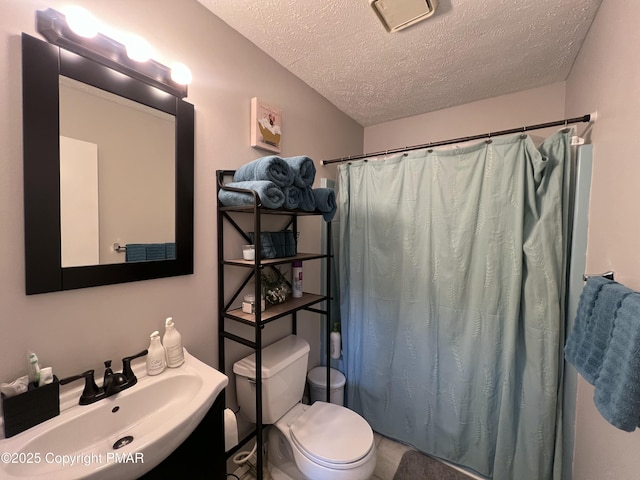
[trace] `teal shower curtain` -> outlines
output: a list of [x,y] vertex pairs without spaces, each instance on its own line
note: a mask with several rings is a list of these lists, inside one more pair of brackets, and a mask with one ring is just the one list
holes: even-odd
[[529,136],[503,137],[463,148],[416,151],[380,161],[373,159],[341,165],[339,172],[339,250],[340,300],[348,406],[363,415],[377,432],[409,444],[422,451],[466,467],[497,480],[545,480],[557,476],[561,429],[561,352],[564,341],[563,310],[570,147],[568,131],[553,134],[537,149]]

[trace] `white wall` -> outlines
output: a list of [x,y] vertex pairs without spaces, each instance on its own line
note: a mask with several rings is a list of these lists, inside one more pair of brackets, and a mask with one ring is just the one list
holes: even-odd
[[[598,119],[589,133],[594,147],[594,165],[591,194],[587,260],[587,270],[591,272],[615,271],[616,280],[636,290],[640,290],[640,251],[638,244],[640,229],[638,219],[640,164],[638,152],[640,148],[640,120],[638,116],[640,101],[640,64],[637,59],[640,31],[637,26],[640,19],[640,1],[605,0],[601,7],[567,81],[566,108],[568,116],[594,111],[598,111]],[[640,432],[626,433],[613,427],[602,418],[593,404],[593,387],[580,377],[578,385],[574,463],[574,480],[640,479]]]
[[[384,150],[476,135],[562,119],[564,118],[564,105],[565,83],[561,82],[547,86],[479,101],[438,111],[384,123],[365,128],[364,152],[376,152]],[[532,132],[532,136],[545,136],[545,131]]]
[[[82,0],[74,2],[86,7],[107,23],[145,37],[163,56],[163,63],[179,60],[190,66],[194,76],[187,100],[195,105],[195,269],[194,275],[30,296],[25,295],[24,276],[20,33],[25,32],[36,36],[34,11],[48,8],[60,9],[67,3],[60,0],[3,0],[0,5],[0,116],[0,247],[0,381],[8,381],[27,372],[26,351],[32,348],[39,356],[43,366],[50,365],[59,377],[94,368],[101,374],[103,360],[113,359],[117,366],[120,358],[146,348],[150,332],[161,327],[166,316],[173,316],[187,348],[208,364],[217,365],[217,341],[216,190],[214,174],[216,169],[233,169],[264,154],[250,147],[250,98],[257,96],[282,108],[284,136],[282,146],[284,156],[307,154],[317,161],[342,155],[361,153],[364,129],[234,31],[194,0],[112,0],[108,1]],[[314,222],[304,236],[306,249],[319,248],[319,222]],[[301,334],[318,343],[318,322],[302,322]],[[289,322],[283,319],[281,326],[267,327],[267,337],[281,335],[273,329],[288,327]],[[316,276],[311,269],[305,277],[311,284]]]

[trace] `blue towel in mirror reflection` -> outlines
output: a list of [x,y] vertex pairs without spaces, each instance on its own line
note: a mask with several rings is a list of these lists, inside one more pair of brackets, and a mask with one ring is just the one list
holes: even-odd
[[171,260],[176,258],[176,250],[174,241],[169,243],[132,244],[126,244],[126,251],[125,255],[127,263],[164,260]]

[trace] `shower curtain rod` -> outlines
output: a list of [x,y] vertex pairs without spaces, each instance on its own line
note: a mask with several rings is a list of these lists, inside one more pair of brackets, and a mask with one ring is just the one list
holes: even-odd
[[410,146],[365,154],[338,158],[329,160],[322,160],[322,165],[362,159],[375,156],[398,153],[426,148],[446,145],[465,142],[474,140],[487,139],[492,137],[518,133],[558,126],[595,121],[596,114],[592,113],[580,117],[570,118],[562,120],[517,128],[484,134],[464,137],[418,145]]

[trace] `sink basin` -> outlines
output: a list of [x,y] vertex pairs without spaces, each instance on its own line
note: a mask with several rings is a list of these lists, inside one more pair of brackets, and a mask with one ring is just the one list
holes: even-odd
[[70,389],[61,394],[61,415],[7,439],[0,439],[0,479],[74,480],[79,479],[135,479],[154,468],[188,437],[204,417],[218,395],[228,383],[228,377],[200,361],[185,351],[185,363],[177,368],[168,368],[158,376],[146,376],[144,360],[132,366],[139,382],[131,388],[87,406],[76,405],[83,387]]

